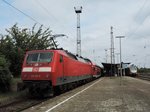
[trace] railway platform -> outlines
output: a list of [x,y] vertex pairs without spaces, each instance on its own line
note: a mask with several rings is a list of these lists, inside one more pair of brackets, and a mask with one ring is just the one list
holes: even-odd
[[121,77],[123,78],[117,77],[103,77],[101,78],[96,80],[73,90],[52,98],[49,100],[26,110],[23,112],[150,112],[150,82],[139,79],[128,77]]

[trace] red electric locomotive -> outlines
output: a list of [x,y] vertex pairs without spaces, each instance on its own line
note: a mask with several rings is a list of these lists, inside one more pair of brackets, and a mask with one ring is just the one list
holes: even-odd
[[64,50],[35,50],[33,51],[29,51],[26,53],[22,68],[22,73],[21,77],[25,85],[29,90],[29,92],[33,95],[45,95],[51,93],[55,87],[61,87],[64,85],[70,84],[72,83],[79,82],[91,79],[93,76],[92,74],[93,72],[91,60],[78,57]]
[[100,77],[101,75],[101,67],[97,65],[94,67],[96,67],[96,71],[97,77]]
[[92,65],[93,71],[93,77],[97,78],[101,76],[101,70],[100,66],[94,64]]

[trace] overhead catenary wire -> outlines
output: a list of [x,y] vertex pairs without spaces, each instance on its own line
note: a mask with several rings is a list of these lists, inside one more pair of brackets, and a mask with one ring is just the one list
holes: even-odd
[[[57,18],[44,6],[39,0],[35,0],[35,2],[39,7],[40,5],[41,9],[43,9],[47,15],[50,20],[51,18],[52,17],[56,22],[57,20],[57,24],[59,22]],[[65,25],[61,26],[64,27],[64,26]]]
[[[31,16],[21,10],[8,2],[9,1],[3,0],[2,0],[4,3],[8,5],[22,14],[31,20],[35,22],[40,25],[41,25],[45,28],[47,29],[49,28],[45,26],[37,20]],[[48,13],[50,13],[46,8],[45,9],[43,5],[40,6],[44,8],[43,9]],[[52,14],[50,15],[53,16],[53,19],[54,17],[57,22],[58,21],[57,18],[55,18]],[[73,40],[73,38],[69,38],[72,39],[68,41],[73,42],[74,38]],[[46,11],[46,10],[47,10],[48,11]],[[73,36],[72,35],[72,37],[73,37]],[[75,43],[73,43],[73,44],[74,44]]]
[[64,28],[66,27],[52,14],[39,0],[35,0],[36,4],[40,6],[45,12],[48,16],[49,19],[53,18],[56,22],[57,20],[57,24],[60,23],[58,24]]
[[[56,22],[60,24],[59,25],[63,27],[64,28],[65,28],[65,24],[64,26],[52,13],[45,7],[46,6],[42,4],[39,0],[35,0],[36,3],[39,3],[36,5],[39,5],[45,12],[46,13],[47,13],[49,19],[51,19],[51,17],[56,21],[58,21]],[[73,42],[73,38],[69,38],[72,39],[68,41]],[[72,34],[71,37],[73,37]]]
[[35,0],[42,9],[46,12],[49,17],[50,20],[52,16],[54,20],[55,19],[57,21],[58,21],[56,17],[43,5],[39,0]]
[[47,29],[49,28],[46,27],[35,19],[29,15],[19,9],[11,4],[5,0],[2,0],[3,2],[10,6],[14,9],[21,13],[33,21]]
[[143,4],[140,8],[136,15],[135,16],[136,19],[138,16],[142,11],[146,4],[147,0],[145,0]]
[[2,0],[2,1],[13,8],[27,17],[38,24],[41,25],[47,29],[49,28],[46,27],[35,19],[29,15],[19,9],[11,4],[5,0]]
[[46,12],[50,20],[51,18],[51,17],[56,21],[58,22],[56,23],[60,23],[58,24],[64,28],[67,27],[63,24],[62,23],[62,22],[57,19],[53,14],[54,13],[52,13],[45,7],[46,6],[42,4],[39,0],[35,0],[36,4],[37,2],[38,4],[45,12],[45,14]]
[[[40,25],[41,25],[47,29],[48,29],[48,28],[34,18],[24,12],[18,8],[14,6],[5,0],[2,0],[3,2],[10,6],[14,9],[23,14],[23,15],[27,17],[31,20],[35,22]],[[46,10],[46,9],[45,8],[45,10]]]
[[[135,16],[135,19],[139,16],[145,6],[147,2],[147,0],[145,0],[143,4]],[[143,22],[135,28],[133,32],[126,36],[129,37],[130,37],[134,35],[141,26],[143,23]],[[129,28],[132,26],[131,24]]]
[[[135,35],[136,36],[137,31],[141,28],[145,20],[148,16],[146,17],[145,18],[141,23],[136,26],[132,32],[125,36],[130,37],[131,37]],[[135,20],[139,17],[142,12],[147,4],[148,0],[145,0],[141,7],[139,9],[135,16]],[[144,48],[146,48],[146,44],[145,42]],[[130,28],[132,25],[131,23]],[[147,7],[148,7],[148,6],[147,5]]]

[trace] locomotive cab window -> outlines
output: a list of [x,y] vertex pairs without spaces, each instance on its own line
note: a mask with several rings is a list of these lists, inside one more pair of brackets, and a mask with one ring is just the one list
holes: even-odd
[[32,54],[28,54],[27,61],[27,63],[32,63],[37,62],[38,58],[38,54],[40,53],[34,53]]
[[28,54],[27,59],[27,63],[31,63],[44,62],[48,62],[48,63],[52,61],[53,53],[51,52],[45,52],[41,53],[32,53]]

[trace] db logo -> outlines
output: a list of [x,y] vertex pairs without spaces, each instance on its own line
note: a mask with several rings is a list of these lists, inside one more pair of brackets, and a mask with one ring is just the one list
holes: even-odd
[[33,72],[38,72],[39,70],[39,68],[38,67],[34,67],[33,70]]

